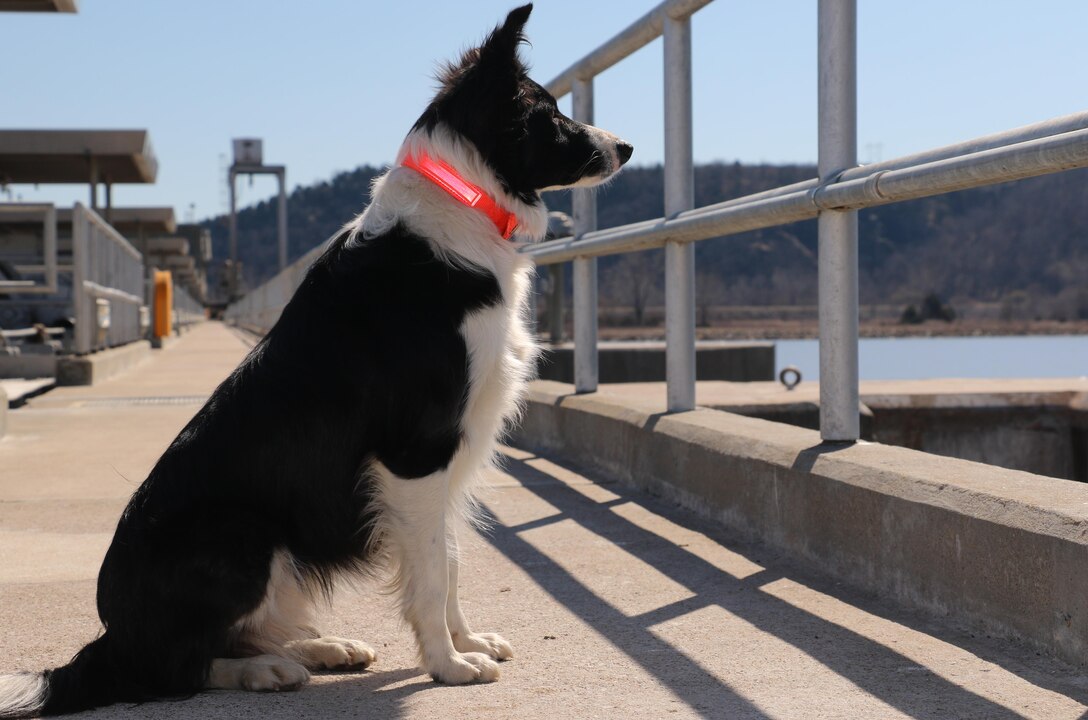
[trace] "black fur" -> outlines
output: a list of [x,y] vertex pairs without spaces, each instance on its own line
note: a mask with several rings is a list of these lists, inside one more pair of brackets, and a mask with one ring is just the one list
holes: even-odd
[[[174,440],[126,507],[100,572],[97,600],[105,632],[67,665],[45,673],[47,684],[44,714],[57,714],[111,703],[192,694],[206,686],[212,659],[247,652],[231,628],[261,605],[269,583],[272,558],[281,550],[291,557],[314,592],[328,591],[337,574],[365,570],[381,538],[374,538],[373,486],[365,470],[378,460],[400,479],[422,478],[446,467],[463,442],[462,420],[470,381],[469,352],[461,328],[467,314],[501,304],[514,313],[516,299],[503,297],[498,277],[436,255],[430,240],[397,225],[376,237],[342,233],[313,265],[276,324]],[[631,147],[610,134],[575,123],[558,112],[554,98],[529,78],[517,52],[532,5],[517,8],[484,42],[444,74],[442,88],[414,128],[434,133],[440,126],[469,140],[511,194],[535,205],[541,189],[609,175],[630,156]],[[479,237],[481,243],[503,242],[497,237]]]
[[215,393],[172,443],[125,509],[99,576],[98,605],[106,633],[80,653],[70,666],[53,671],[44,713],[55,714],[106,703],[191,694],[204,686],[211,658],[231,656],[231,626],[259,605],[266,590],[273,551],[286,548],[317,584],[327,584],[339,570],[360,568],[371,550],[368,486],[359,472],[372,457],[401,477],[420,477],[447,466],[461,440],[461,413],[468,382],[468,356],[459,328],[466,313],[503,301],[496,279],[488,273],[454,268],[435,256],[426,241],[398,227],[383,237],[351,240],[342,233],[314,265],[275,326]]
[[[511,11],[503,25],[496,28],[479,47],[465,53],[460,62],[447,68],[440,78],[441,86],[437,95],[415,124],[414,128],[432,131],[440,124],[444,124],[472,143],[499,179],[506,191],[530,204],[540,203],[538,189],[572,184],[583,176],[606,174],[605,156],[598,152],[584,126],[559,112],[554,96],[528,76],[526,67],[517,54],[517,46],[524,41],[523,28],[532,8],[531,4]],[[495,111],[484,113],[478,111],[483,106]]]

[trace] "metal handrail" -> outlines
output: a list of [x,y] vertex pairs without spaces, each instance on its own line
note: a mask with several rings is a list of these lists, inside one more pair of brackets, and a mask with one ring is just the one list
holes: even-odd
[[38,337],[42,335],[55,336],[62,336],[67,330],[62,327],[51,327],[40,326],[36,327],[8,329],[0,329],[0,336],[7,339],[20,339],[30,337]]
[[[1088,129],[1082,129],[935,161],[911,164],[897,160],[882,164],[896,169],[841,174],[835,181],[822,185],[813,180],[706,206],[681,213],[670,219],[662,218],[619,226],[589,233],[579,238],[566,237],[526,247],[523,251],[541,265],[570,261],[579,257],[598,257],[661,247],[668,241],[693,242],[810,219],[823,210],[866,208],[1088,166]],[[1028,128],[1047,126],[1049,121]]]
[[204,304],[195,299],[182,285],[174,285],[172,292],[174,306],[173,310],[176,320],[176,324],[180,329],[206,320]]
[[574,235],[524,248],[538,265],[574,261],[575,386],[579,393],[597,389],[597,320],[596,257],[665,246],[666,250],[666,314],[668,410],[691,410],[695,403],[694,340],[694,270],[691,254],[694,242],[818,217],[819,229],[821,436],[828,441],[853,441],[859,438],[857,346],[857,209],[918,198],[1088,166],[1088,112],[1082,112],[862,167],[856,164],[856,0],[820,0],[818,12],[819,157],[817,178],[694,209],[688,200],[691,166],[690,15],[712,0],[665,1],[551,81],[546,87],[557,97],[573,91],[574,119],[592,123],[594,77],[661,35],[665,35],[665,217],[597,231],[596,204],[590,190],[573,192]]
[[[574,120],[593,124],[593,78],[662,35],[667,79],[665,90],[665,206],[667,217],[692,209],[694,195],[692,141],[691,62],[690,16],[713,0],[666,0],[545,85],[556,98],[571,92]],[[666,242],[666,294],[671,298],[666,307],[668,406],[670,410],[689,409],[694,406],[695,351],[694,346],[694,248]],[[574,256],[573,285],[575,311],[574,346],[575,385],[578,392],[591,392],[597,389],[598,375],[597,340],[597,271],[595,255]],[[591,189],[575,189],[572,194],[573,228],[576,237],[587,237],[596,230],[596,200]]]
[[[591,190],[575,190],[572,197],[574,236],[525,247],[524,252],[540,265],[574,261],[575,389],[583,393],[597,388],[597,257],[665,246],[668,410],[689,410],[695,405],[694,296],[693,242],[819,217],[821,436],[828,441],[853,441],[859,437],[857,347],[857,209],[1088,166],[1088,112],[1078,113],[870,165],[856,165],[856,0],[820,0],[818,13],[819,139],[818,177],[699,208],[692,208],[691,87],[691,15],[713,0],[666,0],[545,85],[557,98],[571,92],[574,119],[593,122],[593,78],[658,37],[664,36],[665,96],[665,217],[597,231],[596,202]],[[262,332],[271,327],[310,263],[320,251],[320,247],[227,309],[229,320]]]
[[685,20],[714,0],[669,0],[660,4],[612,38],[562,72],[545,86],[552,95],[559,98],[571,92],[576,80],[586,80],[598,75],[664,34],[667,19]]
[[142,335],[139,310],[144,304],[144,273],[143,256],[121,235],[95,212],[77,202],[72,214],[73,279],[73,307],[75,319],[74,352],[81,354],[138,340]]

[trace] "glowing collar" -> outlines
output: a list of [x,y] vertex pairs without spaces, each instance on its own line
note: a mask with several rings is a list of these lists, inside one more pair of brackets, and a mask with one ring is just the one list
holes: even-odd
[[491,221],[504,239],[510,239],[518,224],[518,220],[515,214],[500,207],[495,200],[480,188],[461,177],[454,168],[444,162],[432,158],[421,151],[417,159],[408,154],[401,164],[418,172],[446,191],[449,195],[466,206],[474,208],[484,213]]

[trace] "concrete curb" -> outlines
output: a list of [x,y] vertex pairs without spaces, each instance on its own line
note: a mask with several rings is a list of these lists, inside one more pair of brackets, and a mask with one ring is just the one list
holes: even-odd
[[676,502],[799,557],[853,584],[910,605],[977,624],[992,633],[1018,638],[1077,664],[1088,660],[1088,485],[878,444],[822,445],[815,431],[708,409],[670,415],[653,413],[639,400],[600,393],[577,396],[569,384],[534,382],[516,444],[525,448],[550,451],[631,485]]
[[103,381],[135,366],[148,359],[151,353],[151,343],[146,340],[140,340],[125,345],[82,356],[63,357],[58,360],[56,378],[58,386],[73,386],[92,385]]
[[[897,381],[863,381],[860,390],[862,439],[1054,477],[1088,482],[1088,413],[1084,408],[1088,394],[1087,378],[1008,379]],[[701,406],[816,430],[819,425],[818,383],[804,383],[792,392],[770,383],[721,383],[700,381],[699,398]],[[608,386],[608,393],[646,394],[644,389]],[[664,385],[657,391],[664,397]]]
[[54,377],[56,372],[57,357],[53,352],[45,353],[30,353],[22,352],[16,355],[0,355],[0,379]]
[[[696,375],[701,380],[709,380],[743,382],[773,380],[775,376],[775,344],[770,342],[741,342],[701,341],[696,344]],[[646,382],[664,381],[666,377],[666,351],[665,342],[603,342],[598,345],[599,379],[602,383]],[[573,384],[574,374],[574,346],[570,342],[559,345],[543,345],[538,366],[539,378]]]

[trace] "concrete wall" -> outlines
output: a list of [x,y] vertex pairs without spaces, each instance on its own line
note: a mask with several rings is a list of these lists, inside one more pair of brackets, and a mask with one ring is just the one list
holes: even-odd
[[56,383],[60,386],[79,386],[96,384],[138,365],[151,357],[151,343],[146,340],[138,340],[128,344],[80,356],[65,356],[58,359],[56,370]]
[[[861,436],[867,440],[1054,477],[1088,482],[1088,384],[1080,378],[1047,380],[903,381],[861,383]],[[756,384],[744,389],[729,387],[711,393],[701,384],[700,405],[817,430],[819,413],[818,392],[770,393]]]
[[670,415],[653,412],[645,402],[601,393],[576,397],[568,385],[541,381],[534,383],[527,411],[515,444],[528,449],[549,452],[695,510],[791,554],[853,584],[940,615],[949,615],[993,633],[1016,637],[1078,664],[1088,660],[1088,485],[877,444],[822,445],[815,431],[708,409]]
[[[775,376],[775,344],[768,342],[698,342],[696,348],[696,373],[699,380],[749,381],[773,380]],[[664,342],[615,342],[598,344],[599,382],[607,383],[664,381],[666,377],[666,348]],[[540,379],[574,383],[573,344],[544,346],[538,366]]]
[[1088,482],[1088,458],[1084,451],[1088,445],[1085,412],[1075,412],[1067,406],[1043,405],[1034,407],[944,408],[927,409],[909,408],[884,409],[873,408],[873,439],[878,442],[897,445],[936,454],[970,460],[1057,478]]
[[33,378],[52,377],[56,375],[57,356],[54,350],[47,346],[31,346],[0,349],[0,378]]
[[321,255],[329,241],[329,239],[297,260],[267,282],[249,292],[243,297],[229,306],[224,313],[224,319],[231,324],[262,336],[272,328],[312,264]]

